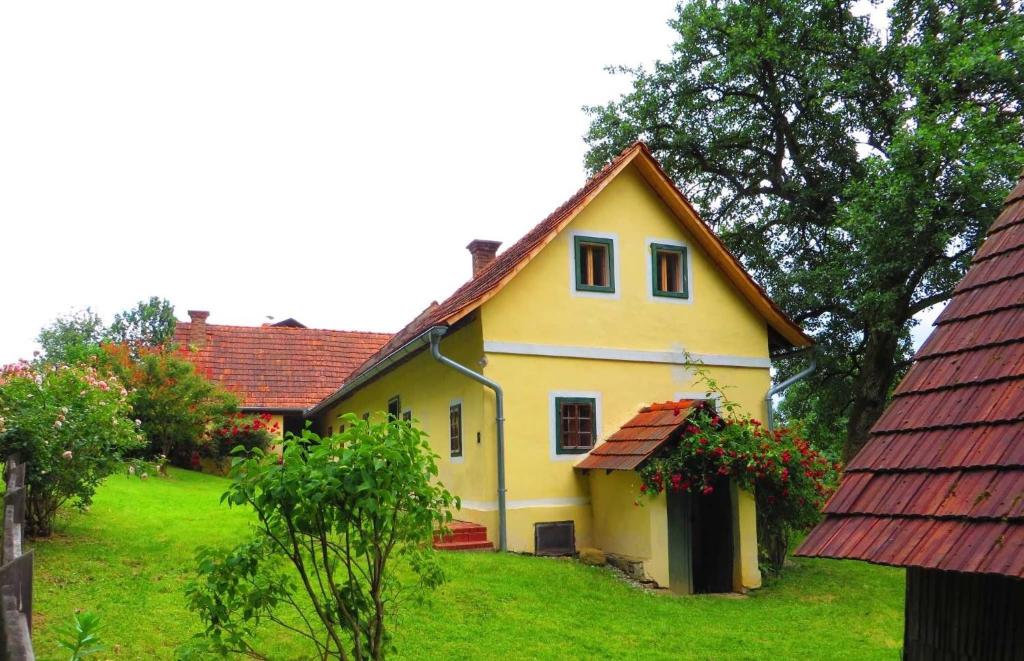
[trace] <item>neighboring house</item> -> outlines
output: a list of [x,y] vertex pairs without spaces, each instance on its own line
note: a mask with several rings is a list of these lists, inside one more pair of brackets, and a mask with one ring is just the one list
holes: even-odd
[[[440,455],[440,480],[463,501],[456,518],[487,527],[480,534],[512,551],[546,553],[592,546],[641,564],[647,577],[681,592],[759,587],[754,499],[734,487],[683,502],[641,498],[636,468],[674,434],[695,400],[704,399],[707,388],[694,377],[693,361],[701,362],[734,400],[753,416],[765,417],[772,355],[809,347],[813,343],[763,292],[702,220],[641,143],[623,152],[561,207],[499,256],[497,241],[471,242],[473,277],[444,302],[432,304],[353,372],[334,382],[342,386],[307,411],[320,431],[340,430],[342,414],[368,415],[381,410],[418,421]],[[724,581],[702,581],[701,572],[725,577]],[[267,396],[281,384],[287,379],[268,384]]]
[[278,323],[254,327],[207,324],[208,311],[189,310],[190,322],[178,322],[173,339],[184,356],[194,363],[199,373],[221,384],[240,398],[242,412],[268,413],[277,424],[279,436],[288,431],[297,433],[302,429],[305,410],[329,395],[361,364],[391,338],[391,334],[310,329],[291,318]]
[[847,467],[842,483],[825,508],[826,517],[798,549],[798,555],[855,559],[908,568],[903,658],[953,660],[1024,659],[1024,180],[1022,176],[930,335],[914,357],[915,362],[893,395],[893,401],[874,427],[869,442]]

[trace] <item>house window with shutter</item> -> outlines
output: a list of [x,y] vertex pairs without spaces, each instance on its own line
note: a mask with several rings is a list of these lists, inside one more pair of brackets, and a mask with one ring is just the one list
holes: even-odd
[[560,397],[555,399],[557,446],[557,452],[563,454],[584,453],[594,448],[596,431],[595,427],[596,401],[592,398]]
[[461,457],[463,452],[462,439],[462,404],[459,402],[450,404],[449,415],[450,437],[450,453],[452,457]]
[[660,244],[655,243],[651,245],[652,292],[654,296],[677,298],[688,298],[687,260],[687,249],[683,246]]
[[614,244],[612,239],[581,236],[574,236],[575,283],[577,291],[607,293],[615,293],[614,252]]

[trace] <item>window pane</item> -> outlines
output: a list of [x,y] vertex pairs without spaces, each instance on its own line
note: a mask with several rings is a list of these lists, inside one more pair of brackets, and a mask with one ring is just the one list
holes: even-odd
[[462,450],[461,415],[461,404],[450,405],[450,451],[453,456],[461,455]]
[[683,270],[685,267],[683,255],[683,248],[662,249],[655,247],[654,252],[654,288],[656,292],[660,292],[676,294],[681,294],[685,291]]

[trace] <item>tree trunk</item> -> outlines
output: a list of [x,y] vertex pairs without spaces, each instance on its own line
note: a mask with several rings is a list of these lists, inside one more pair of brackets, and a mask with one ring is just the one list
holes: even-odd
[[27,536],[34,538],[44,538],[52,535],[54,520],[57,508],[57,504],[52,496],[35,496],[30,489],[27,495],[25,506],[25,531]]
[[860,368],[853,385],[853,399],[847,423],[847,436],[843,459],[847,463],[857,454],[867,441],[871,428],[884,411],[889,393],[896,375],[896,355],[899,348],[899,335],[887,330],[869,330]]

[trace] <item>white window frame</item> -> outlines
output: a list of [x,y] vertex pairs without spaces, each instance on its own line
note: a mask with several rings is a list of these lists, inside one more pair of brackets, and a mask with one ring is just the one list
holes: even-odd
[[[620,298],[624,284],[621,279],[622,272],[620,266],[621,252],[619,238],[617,233],[611,233],[582,230],[568,232],[569,270],[569,290],[572,296],[583,298],[593,298],[609,300],[615,300]],[[603,239],[612,241],[611,277],[614,284],[614,291],[610,292],[578,291],[576,287],[576,253],[575,249],[577,237]]]
[[[645,239],[646,289],[648,301],[656,302],[688,305],[693,303],[695,289],[694,285],[692,268],[694,250],[687,242],[676,239],[667,239],[648,237]],[[675,296],[657,296],[653,293],[654,287],[654,275],[653,270],[652,246],[656,244],[684,248],[686,257],[687,298],[682,298]]]
[[593,399],[595,408],[594,415],[594,445],[595,449],[602,441],[602,406],[601,393],[597,391],[559,391],[550,391],[548,399],[549,421],[549,457],[552,461],[561,462],[565,461],[574,462],[578,461],[589,454],[589,452],[568,453],[564,454],[557,451],[557,442],[559,418],[559,413],[556,406],[557,398],[586,398]]

